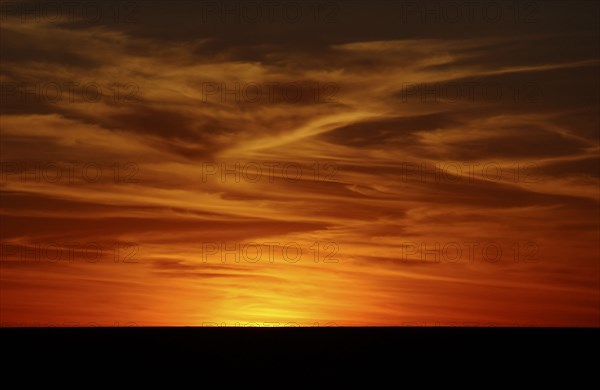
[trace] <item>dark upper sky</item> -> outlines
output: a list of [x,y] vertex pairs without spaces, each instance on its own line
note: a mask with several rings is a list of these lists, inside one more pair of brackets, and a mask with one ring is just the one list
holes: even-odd
[[[599,7],[596,1],[528,1],[502,2],[341,1],[281,2],[184,1],[90,2],[69,9],[68,2],[1,2],[0,52],[2,185],[1,230],[3,243],[10,245],[2,254],[2,319],[14,322],[133,322],[150,325],[187,325],[205,322],[334,322],[341,325],[399,325],[406,321],[598,326],[599,155]],[[106,248],[97,261],[22,261],[37,247],[53,243],[64,249],[70,241]],[[275,261],[221,262],[216,248],[250,242],[275,243]],[[436,261],[428,249],[457,244],[464,253],[460,261]],[[291,241],[304,249],[304,259],[290,263],[281,250]],[[468,258],[473,241],[480,248],[501,248],[503,254],[498,262],[479,249]],[[114,245],[139,260],[131,265],[114,260]],[[320,255],[338,262],[312,261],[316,247]],[[208,244],[214,259],[201,261]],[[254,181],[257,165],[265,175]]]

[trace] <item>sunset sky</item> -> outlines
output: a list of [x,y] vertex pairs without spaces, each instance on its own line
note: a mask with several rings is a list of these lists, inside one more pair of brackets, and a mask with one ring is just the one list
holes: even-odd
[[1,202],[0,207],[0,324],[4,326],[126,326],[289,325],[310,326],[600,326],[600,6],[594,1],[449,2],[385,1],[288,1],[271,2],[213,1],[90,1],[73,7],[72,2],[0,1]]

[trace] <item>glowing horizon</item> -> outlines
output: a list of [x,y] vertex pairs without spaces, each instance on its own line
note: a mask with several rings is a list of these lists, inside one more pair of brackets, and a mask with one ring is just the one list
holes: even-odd
[[78,324],[160,326],[267,324],[311,326],[600,326],[600,182],[598,8],[593,2],[538,3],[535,13],[525,8],[517,21],[512,11],[493,23],[483,17],[452,24],[443,20],[423,22],[422,14],[377,1],[368,9],[356,2],[325,2],[322,8],[304,10],[303,18],[241,23],[199,3],[152,1],[117,14],[132,19],[114,21],[116,2],[97,3],[105,16],[95,21],[23,17],[18,8],[3,8],[0,42],[1,117],[0,316],[1,326],[21,326]]

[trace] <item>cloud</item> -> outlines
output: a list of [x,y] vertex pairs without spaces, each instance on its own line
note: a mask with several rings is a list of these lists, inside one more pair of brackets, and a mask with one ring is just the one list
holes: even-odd
[[[107,17],[96,22],[24,23],[14,16],[3,19],[1,39],[1,238],[26,250],[39,242],[62,241],[139,245],[138,263],[127,265],[105,256],[96,264],[31,265],[15,261],[2,263],[2,317],[11,321],[132,319],[139,324],[196,325],[202,322],[333,321],[341,325],[399,325],[406,321],[532,323],[568,326],[597,326],[599,172],[599,144],[597,6],[593,2],[545,3],[535,12],[535,22],[516,22],[507,16],[495,24],[481,18],[461,23],[421,22],[419,14],[403,15],[402,3],[376,2],[368,9],[357,2],[340,3],[336,22],[276,20],[268,23],[227,23],[217,15],[203,22],[200,2],[153,2],[141,4],[132,23],[118,23]],[[503,247],[501,262],[474,261],[457,264],[402,261],[402,244],[408,242],[427,245],[475,242]],[[201,263],[202,243],[251,243],[276,243],[274,261]],[[302,247],[302,260],[291,264],[281,252],[287,242]],[[539,248],[538,261],[527,263],[532,242]],[[62,87],[60,98],[54,100],[50,84]]]

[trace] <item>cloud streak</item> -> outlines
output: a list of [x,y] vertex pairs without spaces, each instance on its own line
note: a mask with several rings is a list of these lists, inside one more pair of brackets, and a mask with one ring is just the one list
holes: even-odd
[[[588,20],[590,3],[573,3],[571,13],[561,17],[566,5],[539,4],[539,22],[499,31],[498,26],[481,20],[465,26],[475,33],[465,37],[450,24],[392,23],[394,9],[380,2],[364,14],[365,32],[349,22],[363,11],[355,2],[341,7],[338,21],[306,30],[307,23],[264,23],[245,34],[247,26],[190,22],[195,6],[150,1],[139,10],[136,24],[23,22],[13,15],[2,20],[0,81],[2,85],[1,150],[2,322],[134,322],[141,325],[199,325],[205,322],[333,322],[339,325],[401,325],[407,323],[481,322],[503,325],[599,326],[599,120],[597,22]],[[32,259],[31,248],[56,242],[100,245],[109,249],[98,262]],[[562,33],[564,18],[580,19],[578,28]],[[178,15],[175,21],[163,12],[169,7]],[[139,246],[133,263],[131,246]]]

